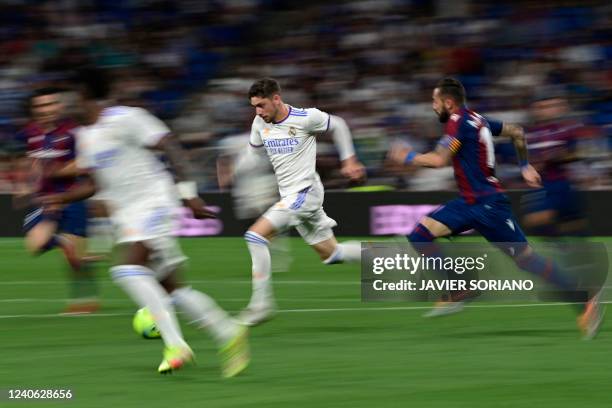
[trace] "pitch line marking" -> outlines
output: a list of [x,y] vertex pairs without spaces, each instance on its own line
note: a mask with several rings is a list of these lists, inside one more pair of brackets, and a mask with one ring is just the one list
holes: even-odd
[[[369,311],[397,311],[422,310],[431,309],[431,305],[426,306],[385,307],[341,308],[298,309],[288,309],[278,310],[278,313],[300,313],[351,312],[356,311],[360,312]],[[60,314],[31,314],[9,315],[0,315],[0,319],[27,318],[49,318],[68,317],[73,318],[96,317],[106,317],[133,316],[133,313],[95,313],[93,314],[70,315]],[[535,307],[564,306],[570,305],[570,303],[530,303],[526,304],[500,304],[478,305],[466,305],[465,308],[495,309],[498,308],[512,308]],[[612,303],[612,301],[600,302],[606,304]],[[239,311],[229,311],[235,313]]]

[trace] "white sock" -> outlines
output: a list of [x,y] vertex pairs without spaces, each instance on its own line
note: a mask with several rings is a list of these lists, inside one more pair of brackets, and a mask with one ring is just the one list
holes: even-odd
[[223,345],[237,335],[238,326],[224,310],[218,306],[214,300],[205,294],[189,287],[182,287],[172,292],[171,296],[175,306],[185,313],[190,320],[189,324],[195,324],[200,328],[204,328],[208,330],[218,344]]
[[273,292],[271,282],[271,258],[268,246],[269,241],[257,233],[250,231],[246,231],[245,237],[252,261],[252,295],[249,304],[249,308],[259,308],[269,306],[273,301]]
[[151,313],[154,319],[166,346],[185,346],[186,344],[177,321],[176,316],[168,295],[164,289],[154,277],[153,271],[144,266],[136,265],[120,265],[111,268],[111,274],[114,281],[141,307],[147,307]]
[[342,263],[346,262],[353,263],[357,263],[361,261],[361,243],[357,241],[345,241],[347,242],[338,243],[335,250],[329,258],[323,261],[323,263],[328,264]]

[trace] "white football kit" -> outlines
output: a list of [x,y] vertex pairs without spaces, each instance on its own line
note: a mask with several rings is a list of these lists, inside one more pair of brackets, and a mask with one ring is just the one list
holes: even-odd
[[173,233],[180,204],[172,178],[163,164],[149,148],[154,146],[170,131],[165,124],[142,108],[114,106],[103,110],[97,122],[90,126],[80,127],[77,136],[77,167],[92,170],[96,184],[109,208],[114,226],[118,243],[146,242],[152,251],[152,263],[156,264],[155,271],[160,278],[186,259],[182,253]]
[[279,232],[294,226],[307,243],[311,245],[327,240],[333,236],[332,228],[337,225],[335,221],[326,215],[322,207],[324,196],[324,189],[316,169],[316,135],[324,133],[329,129],[330,115],[315,108],[303,109],[288,106],[289,110],[288,116],[280,122],[266,123],[259,115],[254,118],[250,136],[250,143],[253,148],[265,149],[277,178],[281,200],[268,209],[264,215]]

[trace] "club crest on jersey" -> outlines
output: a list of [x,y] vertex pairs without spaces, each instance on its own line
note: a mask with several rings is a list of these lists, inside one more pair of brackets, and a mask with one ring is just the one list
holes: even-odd
[[460,116],[457,114],[453,113],[450,117],[451,120],[456,122],[457,121],[459,120]]
[[291,137],[295,137],[297,133],[297,131],[295,127],[290,127],[288,132]]

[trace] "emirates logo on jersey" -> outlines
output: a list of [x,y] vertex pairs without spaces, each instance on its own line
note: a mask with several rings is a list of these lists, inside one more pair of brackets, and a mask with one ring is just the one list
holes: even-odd
[[263,143],[267,150],[269,154],[289,154],[294,152],[294,146],[299,146],[299,140],[295,138],[285,138],[281,139],[267,139],[263,141]]

